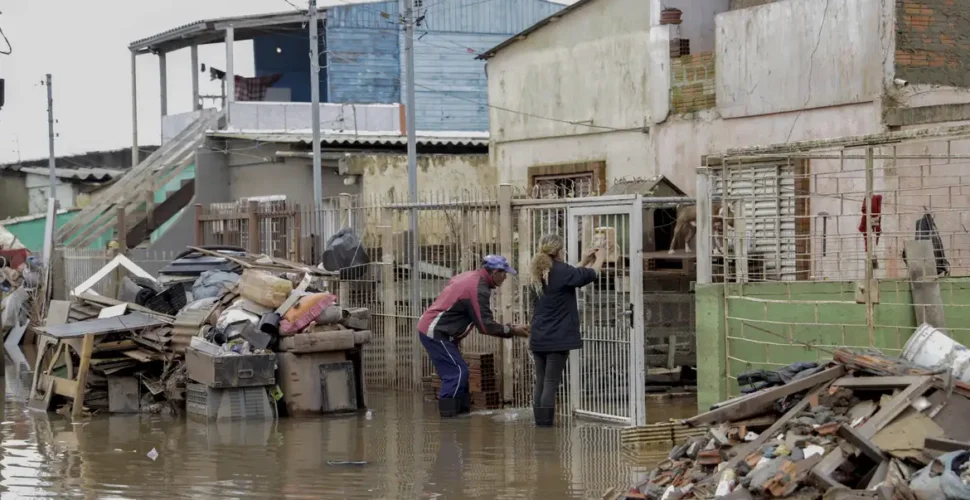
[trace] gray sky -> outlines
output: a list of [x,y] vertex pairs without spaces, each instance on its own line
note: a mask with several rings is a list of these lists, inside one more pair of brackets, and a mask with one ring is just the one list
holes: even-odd
[[[0,77],[6,78],[6,103],[0,111],[0,164],[47,157],[46,88],[41,84],[46,73],[52,73],[56,137],[55,150],[58,155],[127,147],[131,142],[130,56],[127,47],[130,42],[186,23],[209,18],[284,11],[291,8],[285,0],[98,0],[78,1],[0,0],[0,25],[14,49],[10,56],[0,55]],[[139,140],[141,144],[158,144],[160,136],[158,66],[156,57],[145,55],[138,58],[138,86]],[[188,49],[168,55],[168,110],[170,114],[191,110],[191,70]],[[251,42],[239,42],[234,53],[236,73],[253,75]],[[225,68],[224,46],[218,44],[199,48],[199,63]],[[204,94],[219,94],[219,85],[200,74],[200,91]],[[340,4],[347,0],[319,0],[319,5]],[[301,6],[305,0],[291,0]]]

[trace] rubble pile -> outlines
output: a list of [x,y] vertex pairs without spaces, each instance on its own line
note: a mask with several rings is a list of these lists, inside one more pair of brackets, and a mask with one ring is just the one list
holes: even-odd
[[[187,412],[211,418],[276,418],[288,408],[320,412],[357,410],[363,403],[361,346],[370,342],[370,315],[367,309],[342,307],[331,289],[330,272],[262,255],[250,255],[239,249],[190,247],[154,277],[120,255],[74,291],[70,301],[51,300],[42,326],[34,328],[38,338],[38,353],[29,406],[46,411],[61,402],[60,410],[78,416],[86,412]],[[117,280],[115,300],[91,290],[98,280],[115,272],[119,278],[123,267],[130,275]],[[296,368],[302,369],[302,378],[293,381]],[[340,376],[333,376],[334,364]]]
[[[837,349],[833,362],[821,366],[800,362],[777,372],[739,375],[761,386],[752,392],[717,405],[709,411],[673,425],[684,425],[707,432],[679,440],[665,459],[649,472],[648,480],[611,498],[666,500],[712,498],[741,499],[753,498],[862,499],[970,498],[970,426],[965,424],[970,407],[970,386],[948,370],[922,367],[874,352],[860,353]],[[637,446],[634,440],[658,435],[660,425],[625,429],[624,446]]]

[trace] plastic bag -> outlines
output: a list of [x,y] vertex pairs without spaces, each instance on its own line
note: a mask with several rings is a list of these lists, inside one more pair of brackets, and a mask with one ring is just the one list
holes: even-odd
[[330,271],[339,271],[341,279],[359,279],[366,270],[366,265],[371,262],[358,236],[349,228],[344,228],[328,239],[323,255],[323,267]]
[[241,296],[258,304],[275,309],[283,304],[293,289],[293,284],[288,280],[277,277],[265,272],[246,269],[239,281],[239,292]]
[[194,283],[192,287],[192,293],[195,300],[216,297],[220,296],[224,288],[229,287],[239,281],[240,277],[239,274],[222,271],[204,271]]
[[20,324],[25,324],[28,314],[27,307],[26,307],[29,295],[25,287],[21,287],[8,294],[0,303],[1,312],[0,313],[0,330],[7,331]]
[[970,460],[970,451],[955,451],[940,456],[915,474],[910,483],[910,488],[915,492],[930,495],[929,498],[961,499],[970,498],[970,487],[961,480],[962,467]]

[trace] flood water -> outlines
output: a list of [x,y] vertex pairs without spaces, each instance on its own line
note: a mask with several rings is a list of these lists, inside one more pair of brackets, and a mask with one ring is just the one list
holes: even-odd
[[[201,422],[190,418],[143,415],[97,415],[77,425],[57,414],[32,412],[23,404],[27,388],[8,363],[0,435],[0,495],[4,498],[129,498],[133,499],[216,498],[425,498],[429,499],[518,498],[600,498],[609,487],[625,486],[643,475],[664,454],[625,456],[619,445],[619,428],[579,421],[558,422],[556,428],[536,429],[529,410],[488,411],[441,422],[434,403],[425,403],[420,395],[368,394],[372,418],[361,415],[338,418],[287,418],[274,422]],[[649,406],[652,421],[691,415],[692,400]],[[147,455],[154,448],[158,455],[154,461]]]

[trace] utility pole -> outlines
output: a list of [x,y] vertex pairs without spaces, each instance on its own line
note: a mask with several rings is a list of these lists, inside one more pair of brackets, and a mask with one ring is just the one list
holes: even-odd
[[[411,237],[411,295],[410,305],[412,315],[416,317],[420,315],[421,296],[419,260],[420,256],[417,214],[417,176],[415,114],[414,33],[415,14],[414,9],[414,0],[405,0],[405,32],[406,98],[405,106],[406,117],[408,171],[409,203],[411,207],[409,217],[409,222]],[[420,376],[420,368],[417,362],[413,364],[413,375],[417,381]]]
[[319,46],[317,0],[309,0],[309,35],[311,47],[310,55],[311,59],[311,97],[312,147],[313,157],[312,161],[315,216],[314,218],[315,232],[321,228],[318,222],[323,206],[322,171],[321,161],[320,126],[319,63]]
[[55,192],[56,181],[55,170],[54,127],[53,110],[52,87],[52,78],[50,73],[46,75],[47,98],[48,108],[47,107],[48,117],[49,141],[49,180],[50,186],[49,197],[56,199]]

